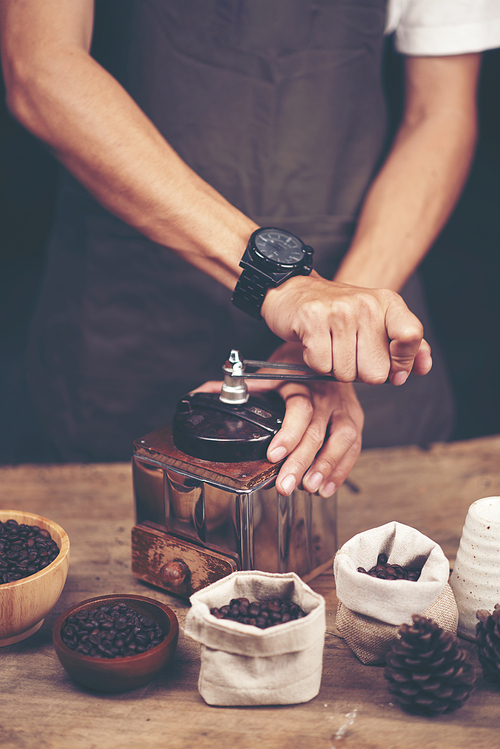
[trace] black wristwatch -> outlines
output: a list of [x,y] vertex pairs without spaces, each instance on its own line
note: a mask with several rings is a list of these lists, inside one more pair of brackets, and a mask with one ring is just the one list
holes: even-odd
[[286,230],[272,227],[265,227],[256,230],[251,236],[240,264],[243,270],[233,292],[232,301],[235,306],[257,319],[261,319],[260,310],[266,294],[269,288],[278,286],[293,276],[311,274],[313,249],[303,243],[301,239]]

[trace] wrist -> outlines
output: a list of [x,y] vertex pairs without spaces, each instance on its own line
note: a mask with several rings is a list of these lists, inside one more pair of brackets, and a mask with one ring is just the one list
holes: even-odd
[[295,276],[287,280],[279,286],[268,289],[261,307],[261,315],[266,321],[269,315],[279,314],[279,309],[284,303],[286,299],[290,296],[295,300],[297,305],[305,285],[308,286],[313,281],[320,276],[313,270],[309,276]]

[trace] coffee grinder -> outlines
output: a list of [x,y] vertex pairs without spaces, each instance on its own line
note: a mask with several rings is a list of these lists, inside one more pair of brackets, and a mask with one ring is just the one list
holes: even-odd
[[[283,422],[284,403],[274,390],[262,395],[249,395],[245,379],[334,379],[316,374],[306,366],[243,359],[237,350],[233,350],[223,368],[224,382],[220,394],[206,393],[187,394],[178,403],[171,427],[160,428],[134,442],[132,462],[137,525],[132,529],[132,572],[138,578],[182,597],[188,597],[194,592],[237,570],[257,570],[281,573],[293,571],[307,582],[329,567],[336,551],[337,531],[336,520],[337,512],[336,495],[326,499],[298,488],[287,498],[278,494],[274,482],[281,466],[266,461],[266,449]],[[248,367],[262,367],[288,370],[278,374],[249,372]]]

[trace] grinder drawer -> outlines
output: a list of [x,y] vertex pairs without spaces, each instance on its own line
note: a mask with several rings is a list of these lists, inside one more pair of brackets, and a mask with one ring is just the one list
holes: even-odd
[[224,554],[200,546],[144,524],[138,524],[132,528],[132,574],[148,583],[162,588],[175,595],[187,598],[193,593],[239,569],[236,560]]

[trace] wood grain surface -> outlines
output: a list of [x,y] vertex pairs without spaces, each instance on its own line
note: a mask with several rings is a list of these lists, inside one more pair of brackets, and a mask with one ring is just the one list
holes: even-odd
[[[246,748],[277,749],[490,749],[499,745],[500,715],[500,687],[489,684],[482,678],[473,643],[462,641],[479,673],[475,692],[460,711],[432,719],[408,716],[391,702],[381,667],[363,666],[335,632],[336,600],[332,573],[325,573],[310,584],[326,598],[327,626],[322,684],[319,696],[307,704],[287,707],[235,708],[209,708],[198,695],[199,646],[182,634],[188,604],[140,581],[132,575],[130,533],[135,520],[130,466],[126,464],[45,466],[25,465],[0,468],[0,508],[36,512],[61,524],[71,539],[70,571],[62,596],[40,630],[28,639],[0,650],[0,746],[5,749],[144,749],[160,747],[171,749]],[[350,485],[339,490],[339,545],[358,532],[394,520],[409,524],[441,544],[452,565],[455,557],[467,509],[472,502],[483,496],[500,495],[500,435],[460,443],[436,444],[427,452],[414,447],[364,451],[349,478]],[[124,694],[110,695],[93,692],[73,683],[57,659],[52,642],[52,627],[59,614],[71,605],[99,594],[134,593],[164,601],[176,611],[181,629],[178,648],[171,666],[147,686]]]

